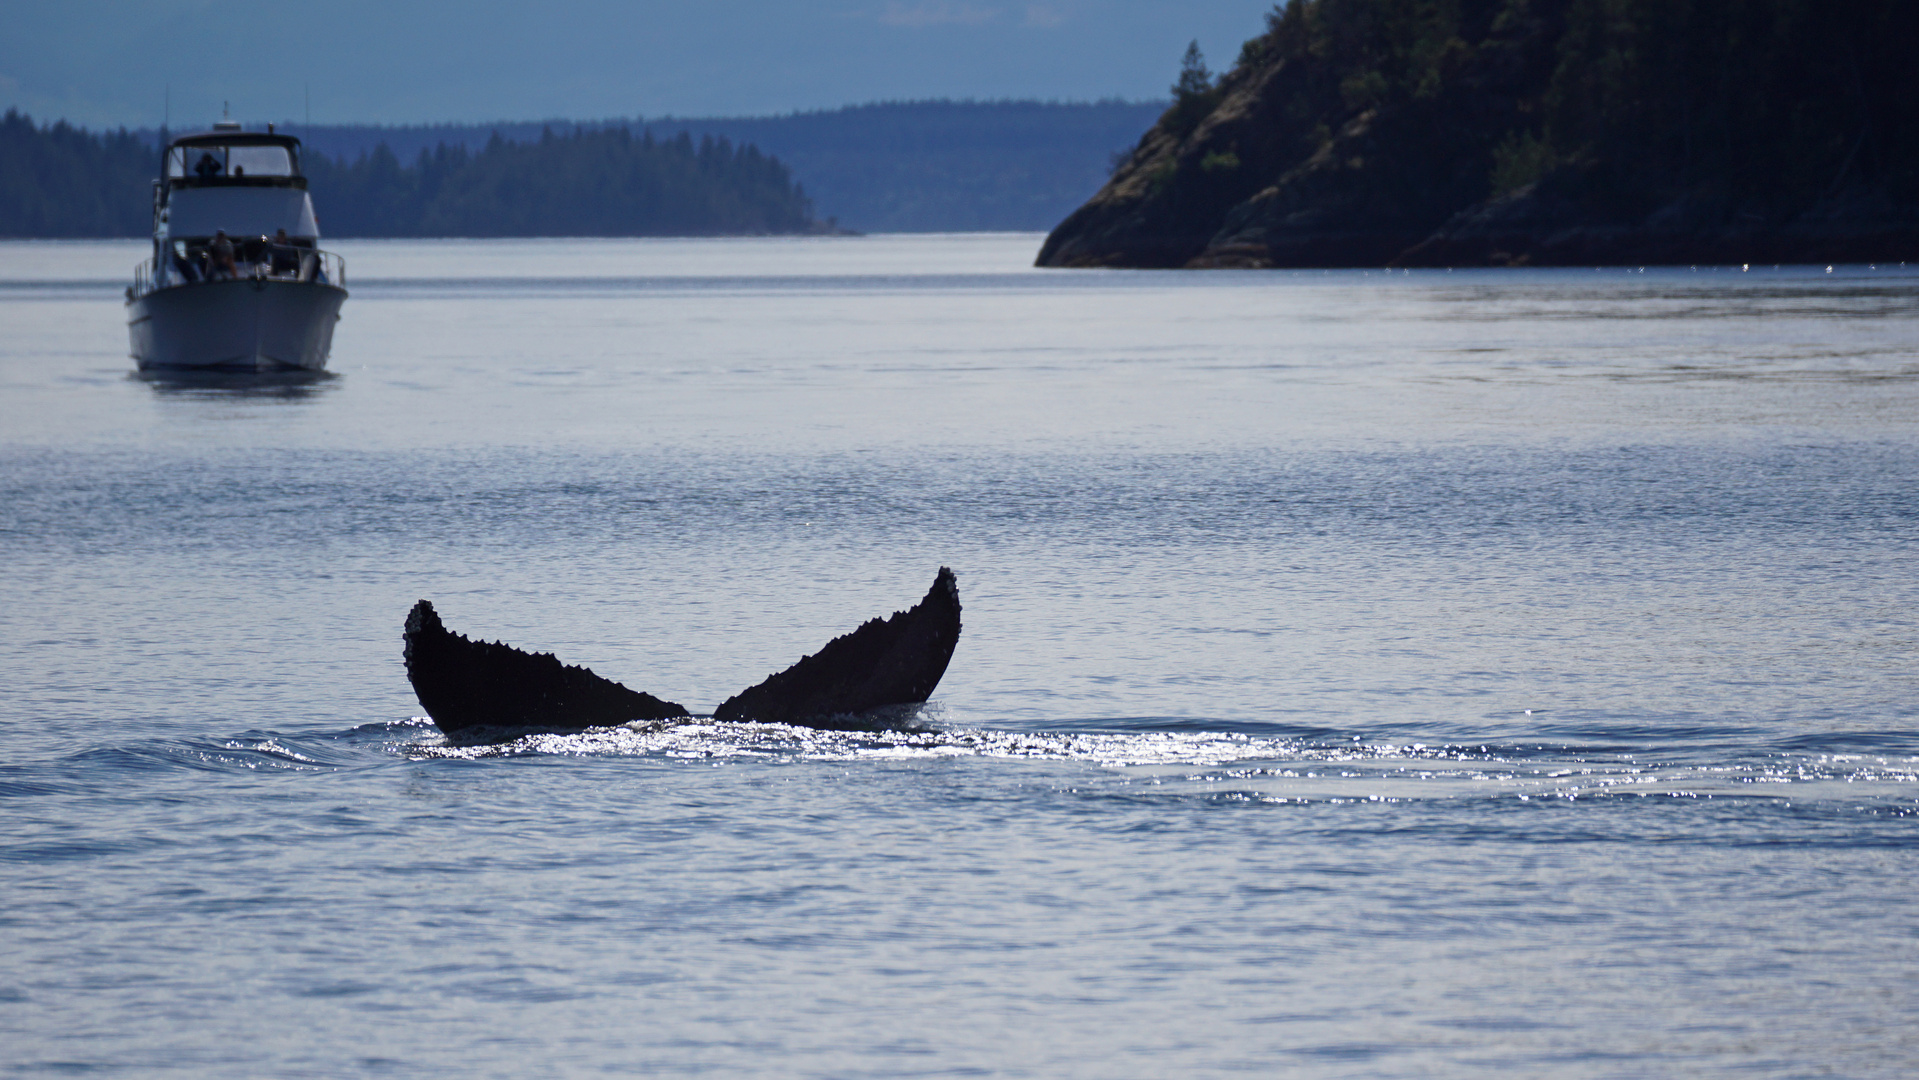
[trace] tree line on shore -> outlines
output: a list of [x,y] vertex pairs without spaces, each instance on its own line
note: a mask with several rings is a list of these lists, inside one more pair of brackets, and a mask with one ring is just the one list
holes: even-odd
[[45,238],[96,238],[146,235],[151,230],[150,182],[158,175],[159,153],[145,140],[125,130],[97,134],[60,122],[38,128],[27,115],[10,108],[0,119],[0,237]]
[[[559,134],[547,128],[536,141],[518,142],[495,136],[477,151],[443,144],[404,163],[384,143],[348,161],[309,151],[302,161],[325,233],[336,236],[387,237],[649,236],[796,233],[814,229],[811,201],[784,163],[752,146],[714,137],[657,139],[647,130],[614,127]],[[145,236],[151,229],[149,188],[159,169],[158,147],[126,130],[96,134],[61,122],[39,127],[15,109],[0,117],[0,236],[46,238]]]

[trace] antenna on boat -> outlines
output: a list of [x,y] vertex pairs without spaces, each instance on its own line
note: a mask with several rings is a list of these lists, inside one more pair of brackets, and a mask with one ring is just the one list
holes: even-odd
[[230,119],[230,102],[223,100],[223,109],[222,120],[225,121]]
[[310,89],[310,82],[303,84],[303,92],[305,103],[305,119],[303,127],[310,128],[311,124]]
[[162,132],[170,128],[170,82],[165,86],[163,121]]

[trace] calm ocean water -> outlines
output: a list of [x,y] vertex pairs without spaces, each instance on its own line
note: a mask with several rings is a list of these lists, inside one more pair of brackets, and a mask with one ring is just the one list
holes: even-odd
[[[134,376],[119,301],[139,244],[0,243],[0,1074],[134,1076],[1404,1077],[1910,1076],[1919,1045],[1919,266],[1428,273],[1106,273],[1027,270],[1038,236],[709,241],[342,242],[351,290],[326,379],[199,382]],[[450,750],[421,716],[400,664],[400,621],[425,596],[456,630],[542,650],[701,712],[867,618],[917,601],[942,563],[959,571],[966,632],[922,730],[868,736],[692,722]]]

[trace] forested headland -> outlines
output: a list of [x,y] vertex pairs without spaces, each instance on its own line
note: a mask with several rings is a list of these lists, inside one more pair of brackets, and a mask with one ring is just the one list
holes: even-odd
[[[404,162],[383,144],[344,161],[316,151],[304,154],[302,164],[326,235],[372,237],[674,236],[797,233],[815,229],[810,201],[784,164],[749,145],[736,145],[723,137],[655,139],[650,132],[610,127],[559,134],[549,130],[523,143],[495,136],[476,151],[443,144]],[[52,238],[138,236],[150,233],[151,183],[159,171],[158,143],[124,131],[96,135],[59,123],[43,127],[11,109],[0,122],[0,236]]]
[[1247,42],[1229,72],[1216,79],[1192,50],[1168,108],[1097,195],[1058,226],[1041,251],[1042,266],[1208,267],[1818,262],[1919,260],[1919,82],[1911,68],[1919,43],[1919,5],[1909,0],[1292,0],[1273,9],[1265,33]]

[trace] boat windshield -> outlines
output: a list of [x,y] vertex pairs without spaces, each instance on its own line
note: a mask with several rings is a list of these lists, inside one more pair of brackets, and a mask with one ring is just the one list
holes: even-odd
[[169,178],[197,177],[203,179],[232,176],[287,177],[296,175],[292,157],[286,147],[274,145],[197,145],[173,147],[167,155],[167,174]]

